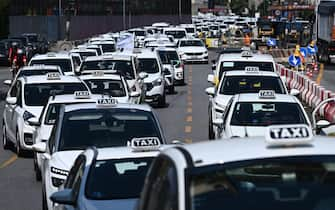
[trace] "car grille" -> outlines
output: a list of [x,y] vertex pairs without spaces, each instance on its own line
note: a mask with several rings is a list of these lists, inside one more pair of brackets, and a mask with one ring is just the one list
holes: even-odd
[[204,53],[185,53],[186,55],[191,56],[199,56],[203,54]]
[[33,138],[32,134],[29,133],[25,133],[24,136],[24,140],[25,144],[30,146],[33,145]]
[[146,87],[146,90],[149,91],[152,89],[153,89],[153,84],[151,83],[145,83]]

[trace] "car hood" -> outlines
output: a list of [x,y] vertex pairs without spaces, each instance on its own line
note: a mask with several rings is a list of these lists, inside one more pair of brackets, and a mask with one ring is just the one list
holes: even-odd
[[152,74],[148,74],[148,77],[144,79],[145,84],[146,83],[150,83],[158,79],[159,78],[161,78],[161,74],[159,73],[156,73]]
[[226,107],[229,101],[232,97],[231,95],[218,95],[216,96],[215,97],[215,102],[220,105],[224,107]]
[[264,136],[267,127],[266,126],[262,127],[250,126],[230,126],[232,137],[247,137],[260,136]]
[[43,109],[43,106],[30,106],[28,107],[27,105],[26,110],[27,111],[31,113],[37,118],[39,118]]
[[82,151],[83,150],[72,150],[70,151],[65,151],[57,152],[52,155],[51,163],[50,165],[57,168],[69,171],[71,168],[75,160],[79,155]]
[[86,203],[86,209],[93,210],[131,210],[135,209],[138,199],[121,199],[117,200],[87,200]]
[[178,50],[185,53],[192,53],[203,52],[207,52],[207,49],[204,47],[200,47],[193,46],[189,47],[179,47]]

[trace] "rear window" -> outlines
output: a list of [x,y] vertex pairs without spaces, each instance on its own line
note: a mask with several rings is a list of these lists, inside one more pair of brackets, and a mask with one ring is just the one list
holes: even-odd
[[69,59],[47,59],[35,60],[31,60],[30,66],[31,65],[42,65],[40,64],[49,65],[55,65],[60,67],[63,72],[72,72],[72,65],[70,57]]

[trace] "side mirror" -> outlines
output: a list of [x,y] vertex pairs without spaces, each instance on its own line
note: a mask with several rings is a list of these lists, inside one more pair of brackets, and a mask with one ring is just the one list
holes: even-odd
[[179,145],[184,145],[184,143],[182,141],[178,140],[174,140],[173,139],[172,144]]
[[149,76],[148,73],[144,72],[140,72],[139,75],[139,79],[143,80]]
[[320,120],[316,123],[316,127],[318,128],[322,128],[326,127],[330,125],[330,122],[326,120]]
[[207,81],[210,83],[215,84],[214,77],[214,75],[212,74],[208,74]]
[[221,127],[223,124],[223,119],[219,118],[220,119],[214,119],[213,121],[213,125],[218,126],[216,127]]
[[170,70],[168,68],[164,68],[164,70],[163,70],[165,75],[166,75],[170,74]]
[[211,64],[216,64],[216,60],[214,59],[210,61],[213,63]]
[[130,91],[130,97],[134,97],[135,98],[140,96],[140,93],[136,91],[132,91],[131,93]]
[[13,105],[15,105],[17,102],[17,98],[15,97],[7,97],[6,100],[7,103]]
[[171,66],[172,64],[173,66],[179,64],[179,61],[175,60],[172,60],[171,62]]
[[50,197],[51,201],[55,203],[61,204],[74,206],[76,201],[72,190],[70,189],[66,189],[53,193]]
[[213,64],[212,66],[212,70],[215,71],[216,69],[216,64]]
[[290,95],[296,96],[300,94],[300,91],[296,89],[291,89],[290,91]]
[[4,83],[5,85],[10,86],[11,86],[12,82],[11,80],[5,80]]
[[36,117],[31,117],[33,118],[29,118],[27,121],[30,126],[40,126],[40,123],[38,118]]
[[215,91],[214,87],[208,87],[210,88],[206,88],[206,90],[205,90],[208,95],[213,97],[215,95]]
[[32,150],[38,153],[45,153],[46,151],[46,142],[41,142],[37,143],[32,146]]

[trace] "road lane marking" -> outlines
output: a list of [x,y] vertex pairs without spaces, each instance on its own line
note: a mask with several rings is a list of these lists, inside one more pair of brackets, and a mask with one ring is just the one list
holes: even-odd
[[186,126],[185,127],[185,133],[191,133],[192,131],[192,126],[188,126],[190,125]]
[[192,101],[189,101],[188,104],[189,107],[192,107],[193,104]]
[[2,169],[8,166],[14,162],[18,159],[18,156],[17,155],[13,155],[13,156],[4,162],[0,165],[0,169]]
[[187,113],[192,113],[192,111],[193,111],[191,107],[188,107],[187,109]]
[[186,122],[192,122],[193,120],[192,114],[191,116],[187,116],[186,118]]
[[324,69],[324,64],[322,63],[321,62],[320,67],[317,79],[316,78],[316,82],[319,86],[323,77]]
[[187,138],[183,141],[185,141],[185,143],[190,144],[192,143],[192,139]]

